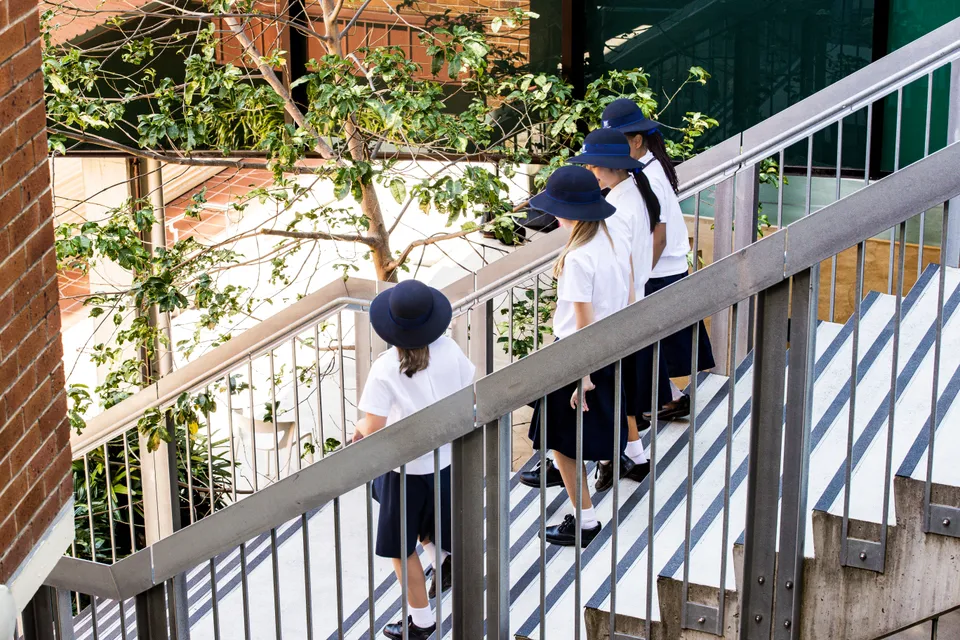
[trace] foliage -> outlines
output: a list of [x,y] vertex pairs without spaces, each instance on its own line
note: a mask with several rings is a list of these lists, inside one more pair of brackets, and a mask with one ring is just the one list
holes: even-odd
[[[516,359],[520,359],[534,352],[535,348],[543,348],[546,336],[552,335],[552,329],[549,324],[556,302],[556,281],[552,279],[548,286],[543,286],[539,277],[536,283],[528,288],[515,288],[512,292],[514,299],[512,307],[512,325],[511,321],[511,308],[508,302],[500,311],[500,315],[507,319],[496,323],[497,342],[506,353],[512,353]],[[534,286],[538,288],[538,292],[534,290]]]

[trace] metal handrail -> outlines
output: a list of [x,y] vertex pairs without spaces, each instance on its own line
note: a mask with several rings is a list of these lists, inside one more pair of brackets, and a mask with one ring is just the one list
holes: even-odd
[[[793,275],[912,217],[915,213],[960,196],[960,143],[955,143],[739,251],[654,294],[656,302],[641,301],[579,331],[573,339],[559,341],[477,381],[473,385],[398,422],[394,429],[381,431],[291,475],[175,533],[111,566],[68,557],[62,558],[46,583],[52,586],[112,599],[128,598],[165,581],[288,520],[319,507],[390,470],[461,437],[524,404],[673,333],[677,326],[688,326],[786,280]],[[393,431],[403,428],[404,438],[391,437]]]
[[[913,81],[952,60],[960,58],[960,22],[958,18],[743,132],[732,137],[678,166],[681,201],[717,183],[740,168],[753,164],[831,124],[882,96]],[[239,362],[275,347],[320,317],[348,307],[364,308],[384,285],[369,280],[351,279],[345,284],[337,280],[210,352],[91,419],[82,433],[71,438],[74,457],[87,453],[120,434],[145,411],[173,401],[180,393],[215,380]],[[455,314],[461,314],[540,272],[559,253],[564,241],[563,234],[548,234],[445,288],[444,293],[453,300]],[[272,326],[275,332],[264,336]]]

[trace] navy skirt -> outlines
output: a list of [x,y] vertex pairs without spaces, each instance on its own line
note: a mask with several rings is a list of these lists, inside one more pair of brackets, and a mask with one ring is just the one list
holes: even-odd
[[[692,327],[686,327],[661,340],[660,361],[665,364],[669,378],[691,376],[692,345]],[[699,337],[698,350],[698,371],[704,371],[714,368],[715,364],[710,341],[704,324],[701,320],[698,324]],[[645,286],[645,295],[649,296],[689,275],[684,272],[680,274],[649,279]]]
[[[434,535],[435,516],[434,489],[434,474],[406,474],[406,528],[407,536],[405,553],[401,552],[400,474],[394,470],[375,479],[372,486],[373,497],[380,505],[375,553],[380,557],[401,559],[411,556],[415,551],[419,540],[436,542]],[[441,538],[440,545],[443,550],[450,552],[452,548],[450,466],[440,470],[441,516]]]
[[[614,419],[614,365],[610,365],[591,374],[591,379],[596,388],[585,394],[589,411],[583,412],[583,460],[602,461],[617,459],[624,449],[627,441],[626,402],[621,402],[621,428],[619,450],[615,452],[614,441],[615,426]],[[551,393],[546,398],[546,440],[547,448],[558,452],[575,460],[577,451],[576,430],[576,410],[571,408],[570,399],[577,386],[575,381]],[[540,398],[535,405],[528,435],[535,449],[540,447],[540,418],[544,399]]]
[[[640,416],[644,413],[651,412],[651,403],[654,377],[653,368],[653,346],[649,346],[623,359],[623,370],[626,410],[628,416]],[[663,406],[672,400],[669,376],[664,357],[663,343],[661,343],[659,366],[657,371],[658,385],[658,408]]]

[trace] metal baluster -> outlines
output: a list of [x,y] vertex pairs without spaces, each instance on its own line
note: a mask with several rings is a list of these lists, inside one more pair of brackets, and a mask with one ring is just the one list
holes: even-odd
[[[190,427],[188,424],[185,429],[185,454],[184,452],[187,482],[188,497],[189,519],[190,524],[195,523],[195,507],[193,493],[193,478],[192,467],[191,444],[191,436]],[[177,483],[179,478],[174,478],[172,482]],[[175,439],[172,446],[176,446],[176,441]],[[179,494],[178,489],[175,493]],[[175,435],[175,426],[173,432]]]
[[812,135],[807,138],[808,145],[807,154],[807,170],[806,175],[807,179],[806,188],[806,199],[804,216],[809,216],[812,209],[812,175],[813,153],[813,137]]
[[645,638],[652,638],[652,630],[654,571],[654,543],[656,524],[656,509],[655,500],[656,478],[656,462],[657,454],[656,450],[658,423],[659,403],[659,380],[660,350],[661,344],[658,340],[653,346],[652,365],[651,414],[650,438],[649,442],[650,450],[649,462],[650,464],[648,489],[648,523],[646,591]]
[[[843,134],[843,119],[841,118],[837,124],[838,128],[837,143],[837,162],[835,192],[835,201],[841,200],[841,177]],[[831,283],[829,309],[830,322],[835,322],[836,297],[837,279],[837,271],[838,255],[831,256]]]
[[539,524],[540,558],[539,566],[540,580],[539,588],[540,605],[539,616],[541,639],[545,640],[546,634],[546,537],[545,533],[546,525],[546,460],[547,442],[546,438],[547,418],[547,395],[540,400],[539,422],[540,421],[538,432],[540,446],[539,450],[540,478],[539,494],[540,512]]
[[893,473],[892,465],[893,459],[893,445],[897,396],[897,384],[902,316],[902,305],[904,282],[906,236],[906,221],[902,221],[899,228],[900,242],[897,267],[898,271],[895,320],[894,325],[892,366],[889,410],[887,430],[882,521],[880,541],[881,547],[880,559],[881,571],[884,564],[889,516],[890,491]]
[[[583,454],[583,406],[584,400],[583,377],[577,381],[577,387],[578,400],[576,410],[576,452],[575,507],[575,552],[574,619],[574,640],[580,640],[581,635],[582,603],[582,520]],[[610,462],[614,464],[619,464],[619,456]],[[541,476],[544,476],[545,469],[541,469]]]
[[406,552],[408,542],[407,537],[407,482],[406,465],[400,465],[400,542],[402,560],[400,561],[401,569],[401,614],[402,636],[403,640],[409,640],[409,623],[408,618],[409,614],[408,599],[408,559]]
[[[319,325],[315,325],[314,330],[314,346],[315,354],[316,376],[317,408],[317,418],[319,433],[319,446],[321,453],[321,458],[325,457],[326,451],[325,442],[326,442],[323,423],[323,406],[321,388],[321,368],[319,344]],[[344,441],[343,446],[347,443]]]
[[270,384],[270,399],[271,405],[269,414],[273,422],[275,440],[274,445],[276,472],[276,481],[281,480],[280,453],[280,441],[278,424],[279,422],[279,407],[276,398],[276,381],[274,351],[272,348],[268,353]]
[[[924,506],[925,522],[924,531],[930,532],[931,526],[932,485],[936,428],[939,417],[938,412],[939,387],[943,325],[943,313],[945,301],[945,285],[946,267],[942,263],[938,273],[938,298],[934,350],[933,373],[931,400],[931,410],[928,429],[927,466],[925,477],[924,492]],[[943,210],[940,255],[944,257],[946,249],[949,211],[949,206],[945,205]]]
[[[779,153],[778,190],[777,219],[777,228],[782,229],[784,188],[784,173],[785,153],[782,148]],[[699,192],[698,194],[698,201],[699,199]]]
[[241,592],[243,622],[244,626],[244,636],[245,640],[251,640],[251,632],[249,602],[249,591],[248,576],[246,554],[246,543],[241,543],[239,548],[240,560]]
[[514,335],[514,288],[510,287],[508,291],[508,338],[508,362],[512,363],[514,356],[514,349],[513,345]]
[[[97,562],[96,555],[96,548],[94,524],[91,495],[91,487],[89,471],[89,459],[87,454],[83,454],[83,459],[86,493],[87,493],[86,500],[87,504],[90,536],[91,558],[92,562]],[[93,640],[99,640],[98,619],[96,596],[90,595],[90,601],[92,634]]]
[[[924,147],[924,158],[930,154],[930,144],[932,113],[933,89],[933,72],[927,75],[927,95],[925,124]],[[919,219],[918,263],[917,264],[917,278],[922,273],[925,242],[925,211],[921,211]]]
[[341,513],[340,498],[338,497],[333,499],[334,523],[335,564],[336,598],[338,639],[343,640],[344,636],[344,604],[342,571],[343,573],[342,548],[341,519]]
[[282,640],[281,609],[281,602],[279,571],[276,527],[270,529],[271,562],[272,566],[273,592],[275,617],[275,631],[277,640]]
[[[114,528],[113,508],[113,485],[110,468],[110,461],[107,443],[104,443],[103,448],[106,490],[105,492],[106,496],[111,552],[111,563],[116,563],[116,548]],[[120,620],[120,630],[122,640],[126,640],[127,634],[125,608],[123,598],[118,600]]]
[[536,275],[534,287],[534,313],[533,311],[534,321],[533,350],[534,352],[538,351],[540,347],[539,342],[539,326],[540,286],[540,274]]
[[303,542],[304,574],[306,636],[307,640],[313,640],[312,587],[311,574],[310,576],[311,564],[309,530],[309,518],[307,513],[301,514],[301,527]]
[[434,524],[433,541],[435,548],[435,555],[433,559],[434,569],[434,579],[437,586],[435,618],[438,638],[443,638],[443,628],[442,623],[443,619],[442,608],[443,591],[442,546],[442,512],[443,506],[441,486],[440,448],[433,451],[434,471]]
[[[903,87],[897,89],[897,112],[895,133],[894,162],[894,172],[899,171],[900,165],[900,140],[902,123],[903,101]],[[894,268],[895,250],[895,228],[890,228],[890,240],[888,278],[888,295],[893,293]]]
[[257,464],[257,457],[255,427],[255,414],[254,383],[252,358],[248,358],[248,376],[249,388],[250,414],[250,456],[252,460],[253,490],[258,492],[259,488],[259,482]]
[[[619,456],[615,455],[611,461],[613,473],[611,531],[611,561],[610,596],[609,638],[616,638],[615,628],[618,572],[619,487],[620,475],[620,465]],[[620,451],[621,435],[622,424],[621,419],[623,390],[622,385],[622,360],[617,360],[614,366],[614,453]]]
[[938,634],[939,616],[932,619],[931,624],[931,637],[930,635],[931,640],[937,640]]
[[[699,322],[691,327],[691,377],[689,385],[690,393],[690,409],[688,437],[687,482],[684,537],[682,599],[681,625],[685,628],[701,629],[706,621],[705,616],[696,616],[697,626],[692,625],[689,606],[689,567],[691,548],[693,488],[694,484],[696,424],[696,395],[698,372]],[[721,602],[718,619],[722,621],[722,600]],[[721,584],[720,594],[722,599],[723,589]],[[704,623],[699,623],[702,618]],[[696,259],[694,269],[696,271]]]
[[342,446],[346,446],[347,441],[346,422],[346,396],[345,383],[344,360],[343,335],[343,329],[342,312],[338,312],[338,322],[337,326],[338,338],[338,359],[340,394],[340,418],[342,442]]
[[295,434],[296,440],[295,445],[297,464],[297,470],[302,469],[302,437],[299,394],[299,378],[297,368],[297,337],[295,336],[291,341],[291,358],[293,377],[293,404],[295,427]]
[[368,604],[369,636],[370,640],[375,640],[376,636],[375,588],[374,565],[374,550],[372,492],[372,485],[369,481],[365,486],[366,510],[367,536],[367,560],[368,582]]
[[226,390],[227,412],[229,436],[229,449],[231,480],[231,498],[233,503],[237,503],[237,474],[236,451],[236,443],[234,434],[232,396],[233,394],[231,374],[228,372],[226,378]]
[[852,489],[851,483],[853,447],[855,428],[855,413],[857,401],[858,375],[858,356],[860,337],[861,305],[862,305],[865,267],[865,242],[860,242],[857,247],[857,259],[855,293],[853,315],[852,348],[850,382],[850,397],[849,401],[844,486],[844,500],[841,541],[841,564],[846,564],[848,556],[848,537],[850,504]]
[[125,475],[127,495],[129,529],[131,541],[131,552],[137,552],[136,537],[134,519],[134,509],[132,497],[131,467],[130,460],[128,438],[131,432],[123,433],[124,457]]
[[734,304],[732,308],[732,316],[731,323],[732,329],[730,346],[731,375],[729,381],[727,421],[724,456],[725,460],[721,538],[720,584],[717,622],[718,630],[722,629],[725,606],[725,585],[728,568],[727,563],[727,551],[729,540],[731,501],[732,448],[736,409],[737,360],[735,355],[737,351],[737,332],[739,320],[738,305]]
[[510,540],[509,528],[510,524],[510,443],[512,431],[512,413],[508,413],[497,420],[484,425],[486,453],[486,568],[487,640],[508,640],[510,635],[509,623],[510,589],[509,566]]

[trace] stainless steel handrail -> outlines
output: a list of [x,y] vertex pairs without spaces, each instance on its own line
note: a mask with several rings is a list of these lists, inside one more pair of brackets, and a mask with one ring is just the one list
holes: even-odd
[[671,334],[677,326],[689,325],[786,280],[794,274],[912,217],[915,212],[930,208],[960,195],[960,143],[955,143],[707,267],[655,294],[656,303],[641,301],[582,330],[572,339],[559,341],[477,381],[473,385],[397,423],[404,431],[403,439],[391,438],[391,430],[384,430],[287,477],[110,566],[64,556],[46,582],[55,587],[113,599],[131,597],[282,523],[320,506],[386,472],[458,438],[524,404]]

